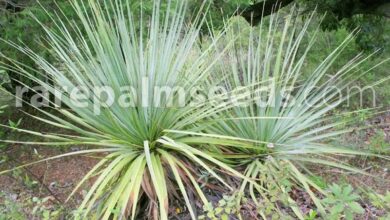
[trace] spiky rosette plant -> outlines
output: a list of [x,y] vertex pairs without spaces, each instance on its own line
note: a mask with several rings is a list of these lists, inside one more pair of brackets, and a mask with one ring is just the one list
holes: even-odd
[[[230,188],[209,164],[220,167],[236,175],[240,174],[218,160],[218,154],[210,154],[208,147],[191,146],[175,139],[184,137],[182,134],[165,134],[164,130],[191,130],[195,124],[223,110],[227,106],[209,105],[204,102],[193,103],[185,97],[199,85],[207,85],[213,63],[210,63],[210,53],[215,45],[215,40],[207,49],[199,50],[196,43],[200,27],[204,18],[200,12],[193,17],[191,25],[186,25],[186,0],[175,3],[168,1],[167,12],[160,10],[160,1],[155,1],[152,15],[149,21],[143,17],[134,18],[129,6],[130,1],[105,1],[89,0],[88,2],[75,0],[72,5],[82,26],[76,26],[65,17],[53,20],[54,29],[43,25],[50,49],[60,65],[50,63],[30,49],[9,42],[36,62],[48,77],[49,81],[43,81],[32,73],[43,74],[38,71],[26,68],[23,64],[12,61],[18,68],[14,69],[43,87],[56,97],[61,99],[66,108],[56,108],[63,116],[59,116],[49,109],[38,109],[49,119],[35,116],[32,117],[62,129],[74,131],[75,135],[66,135],[54,133],[46,134],[24,130],[18,130],[55,140],[47,143],[29,143],[52,145],[89,144],[98,149],[71,153],[66,155],[96,152],[104,153],[104,157],[81,181],[74,192],[90,178],[96,177],[78,210],[77,218],[114,219],[136,218],[141,198],[150,200],[146,203],[153,218],[168,219],[169,201],[173,195],[181,194],[192,218],[196,219],[194,209],[195,203],[189,199],[187,191],[191,189],[203,205],[208,202],[198,182],[198,170],[203,169]],[[158,89],[164,92],[155,94]],[[54,105],[59,105],[50,101]]]
[[[207,133],[210,144],[228,139],[236,142],[234,146],[228,147],[225,153],[237,156],[241,154],[243,158],[229,161],[244,169],[246,178],[257,180],[258,186],[243,180],[240,190],[243,194],[248,193],[258,207],[275,197],[268,193],[275,188],[286,197],[285,202],[300,220],[304,218],[296,203],[289,195],[292,186],[298,187],[308,193],[322,215],[326,212],[319,198],[320,194],[326,195],[325,191],[303,173],[301,168],[308,170],[307,164],[325,165],[359,173],[365,173],[336,159],[342,156],[367,155],[368,153],[331,144],[331,139],[350,130],[347,126],[347,122],[332,112],[355,93],[345,93],[360,76],[373,69],[362,71],[359,65],[370,57],[359,54],[336,72],[329,71],[332,65],[353,38],[352,34],[320,63],[314,71],[309,73],[305,69],[306,57],[315,42],[319,30],[307,34],[312,18],[308,19],[302,24],[292,12],[281,21],[282,15],[277,13],[261,22],[258,28],[250,28],[249,39],[243,39],[239,27],[228,30],[227,39],[238,38],[223,58],[214,79],[230,97],[229,102],[235,106],[209,119],[209,126],[203,127],[203,133],[191,133],[194,135]],[[281,209],[274,205],[271,214],[266,208],[258,210],[261,217],[265,219],[276,213],[283,214]],[[184,133],[179,131],[170,131],[174,133]],[[282,176],[277,174],[286,170]]]
[[[240,178],[242,182],[240,192],[249,194],[259,207],[270,199],[271,188],[281,191],[297,217],[303,218],[302,214],[289,196],[286,181],[305,189],[321,212],[326,213],[313,188],[320,193],[326,193],[302,173],[299,167],[308,162],[329,165],[353,171],[359,171],[337,161],[333,155],[358,155],[363,153],[322,143],[328,138],[346,131],[333,129],[342,122],[332,122],[328,116],[345,98],[339,98],[338,91],[347,87],[360,73],[355,70],[366,58],[360,55],[334,73],[329,73],[329,68],[352,39],[352,35],[332,53],[309,75],[303,76],[305,59],[315,41],[315,35],[310,37],[308,46],[303,44],[310,21],[305,22],[301,30],[293,18],[293,14],[287,15],[281,35],[278,34],[280,14],[271,16],[268,26],[261,23],[258,34],[252,30],[246,47],[237,41],[240,32],[231,31],[228,26],[218,35],[211,35],[209,46],[202,49],[197,46],[199,30],[207,16],[200,12],[187,23],[186,0],[175,3],[168,1],[166,12],[161,10],[160,1],[155,1],[151,18],[135,18],[130,8],[130,0],[87,0],[73,0],[72,5],[82,25],[77,27],[72,21],[61,15],[53,21],[53,28],[42,25],[47,36],[47,42],[57,62],[50,63],[29,48],[8,42],[36,62],[49,80],[45,81],[35,75],[41,73],[11,59],[13,66],[4,66],[36,82],[62,101],[64,105],[56,109],[61,115],[54,113],[50,108],[38,109],[45,117],[31,116],[36,119],[65,130],[70,130],[74,134],[44,133],[18,129],[24,132],[53,140],[45,143],[31,142],[27,144],[64,145],[80,144],[93,146],[97,149],[74,152],[47,159],[86,153],[100,153],[104,158],[81,180],[74,192],[90,179],[94,181],[79,208],[76,217],[83,219],[135,219],[140,207],[145,203],[151,216],[156,219],[167,219],[169,214],[169,201],[176,195],[181,194],[180,199],[185,201],[192,218],[196,220],[195,203],[209,204],[199,182],[199,170],[205,170],[227,188],[231,188],[213,168],[217,167]],[[196,98],[201,94],[218,85],[227,92],[218,92],[212,99]],[[244,167],[244,175],[230,167]],[[268,213],[259,208],[260,215],[266,220]],[[197,195],[197,201],[191,201],[188,193]],[[51,99],[47,99],[53,105],[59,105]],[[276,206],[272,211],[281,212]]]

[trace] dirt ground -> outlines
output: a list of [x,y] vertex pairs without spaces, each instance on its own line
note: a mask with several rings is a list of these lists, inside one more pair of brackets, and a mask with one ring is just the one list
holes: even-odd
[[[0,192],[4,195],[0,197],[0,202],[3,197],[20,204],[26,204],[25,211],[28,217],[32,210],[37,204],[32,203],[28,205],[30,200],[35,197],[47,199],[41,208],[52,210],[58,209],[59,206],[70,210],[75,208],[81,201],[88,186],[86,185],[66,202],[67,198],[72,192],[74,188],[83,177],[100,159],[88,156],[72,156],[48,161],[26,167],[18,171],[14,171],[5,175],[0,175]],[[24,147],[14,145],[12,150],[8,151],[5,157],[5,162],[1,164],[0,170],[6,170],[18,165],[30,163],[42,159],[65,153],[60,150],[47,147],[39,147],[29,150]]]

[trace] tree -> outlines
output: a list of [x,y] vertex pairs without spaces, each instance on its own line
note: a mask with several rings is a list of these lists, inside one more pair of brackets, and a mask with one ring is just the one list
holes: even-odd
[[376,50],[380,48],[386,48],[388,43],[385,36],[386,30],[386,23],[390,17],[390,2],[387,0],[268,0],[264,1],[258,1],[248,6],[243,4],[238,14],[245,18],[250,24],[255,25],[259,23],[263,17],[271,14],[283,8],[295,3],[303,7],[305,12],[311,11],[316,9],[318,13],[325,14],[325,17],[321,27],[325,30],[335,30],[339,28],[344,27],[351,31],[360,28],[360,33],[357,35],[356,40],[360,47],[365,50]]
[[303,4],[309,9],[313,9],[317,8],[318,11],[322,13],[329,13],[333,15],[340,21],[343,19],[352,17],[355,15],[377,15],[386,17],[390,18],[390,4],[388,0],[268,0],[255,3],[248,7],[243,10],[241,15],[249,22],[253,24],[258,24],[263,16],[266,16],[271,14],[282,8],[287,6],[294,2]]

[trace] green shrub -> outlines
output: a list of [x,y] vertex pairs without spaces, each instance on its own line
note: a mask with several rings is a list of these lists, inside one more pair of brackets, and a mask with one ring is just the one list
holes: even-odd
[[329,207],[330,214],[327,216],[331,219],[339,219],[343,217],[347,220],[352,220],[356,214],[363,214],[364,210],[358,202],[355,202],[359,199],[359,195],[353,193],[353,189],[350,185],[343,187],[336,184],[330,185],[331,194],[322,201]]
[[[92,95],[95,87],[110,86],[117,92],[124,86],[133,86],[137,93],[129,93],[131,100],[142,100],[125,109],[116,103],[109,107],[103,107],[97,112],[96,106],[80,107],[73,103],[69,93],[64,90],[62,100],[71,110],[57,109],[63,114],[62,118],[46,110],[42,110],[51,120],[36,118],[53,125],[79,133],[73,136],[58,134],[42,134],[27,132],[56,140],[45,144],[59,145],[80,144],[99,146],[94,150],[86,150],[67,155],[98,152],[105,152],[106,156],[85,177],[76,188],[74,192],[88,179],[98,175],[79,208],[76,218],[93,218],[102,219],[130,217],[134,219],[139,211],[138,206],[145,204],[155,218],[168,219],[169,199],[178,192],[186,203],[191,217],[196,219],[187,191],[193,190],[203,204],[209,204],[197,180],[199,175],[198,168],[204,169],[226,186],[230,187],[212,168],[209,163],[216,165],[238,176],[242,175],[218,160],[221,155],[211,154],[212,147],[187,145],[182,134],[167,134],[166,130],[187,130],[196,129],[193,125],[220,111],[222,107],[216,107],[201,103],[195,108],[189,104],[190,100],[186,100],[184,107],[164,107],[169,105],[169,99],[160,100],[163,107],[154,106],[158,97],[151,96],[144,100],[142,84],[144,78],[148,79],[148,93],[153,94],[154,86],[180,86],[189,90],[205,84],[210,74],[209,54],[215,45],[204,51],[200,51],[195,44],[203,18],[200,13],[189,28],[185,27],[186,2],[170,6],[173,11],[168,10],[160,15],[160,3],[156,0],[149,27],[135,25],[139,20],[133,17],[128,0],[123,5],[119,0],[111,2],[104,1],[103,5],[98,1],[92,0],[87,4],[91,12],[84,8],[82,1],[72,1],[73,6],[82,27],[73,24],[63,25],[60,21],[52,20],[59,30],[55,31],[46,26],[42,26],[48,37],[52,52],[62,65],[60,70],[31,49],[16,45],[18,50],[23,52],[33,60],[54,82],[48,83],[22,67],[17,69],[23,75],[48,89],[54,95],[59,85],[72,89],[84,85]],[[148,199],[150,202],[140,204],[139,199]],[[92,103],[96,97],[92,96],[87,102]],[[69,28],[77,34],[73,37],[70,33]],[[174,93],[172,98],[176,99],[180,94]],[[137,32],[136,27],[141,27],[141,32]],[[85,35],[81,33],[80,29],[85,30]],[[142,38],[145,32],[147,39]],[[109,6],[116,9],[112,11]]]
[[26,216],[23,214],[22,213],[20,204],[16,203],[9,198],[2,192],[0,194],[1,199],[3,200],[1,204],[0,205],[0,219],[5,219],[22,220],[26,219]]
[[[234,146],[227,147],[226,151],[235,156],[242,155],[239,160],[230,160],[231,164],[240,167],[244,167],[247,178],[258,179],[267,171],[272,178],[259,182],[260,188],[256,187],[251,183],[243,181],[241,189],[243,193],[248,189],[254,201],[271,198],[265,193],[272,187],[277,187],[282,191],[286,190],[275,175],[277,170],[285,170],[285,176],[295,187],[304,189],[308,193],[322,216],[326,213],[323,203],[319,194],[328,195],[319,184],[304,175],[301,168],[306,171],[313,165],[325,165],[357,172],[361,171],[339,162],[335,159],[334,155],[344,156],[349,155],[365,155],[369,153],[327,143],[332,138],[350,131],[345,125],[351,122],[340,120],[340,116],[334,113],[336,109],[347,100],[348,96],[339,96],[339,91],[344,91],[367,72],[360,72],[359,66],[370,57],[359,54],[349,62],[345,63],[337,70],[331,69],[343,51],[353,39],[353,34],[349,36],[323,59],[313,65],[312,72],[306,72],[305,67],[306,60],[315,44],[319,30],[307,34],[311,19],[298,26],[297,18],[291,14],[287,16],[281,26],[278,15],[271,16],[269,21],[265,21],[260,25],[259,30],[252,30],[247,43],[239,42],[232,46],[220,64],[222,70],[214,79],[218,82],[223,79],[220,85],[225,88],[242,88],[229,92],[238,94],[240,106],[231,108],[211,119],[210,125],[205,130],[215,138],[214,142],[218,142],[218,134],[222,138],[228,136],[237,142]],[[228,33],[229,39],[236,39],[240,34],[240,28],[233,29]],[[298,218],[303,218],[303,213],[291,202],[291,208]],[[272,161],[272,166],[267,169],[262,168],[268,160]],[[256,96],[247,90],[260,91],[260,95]]]

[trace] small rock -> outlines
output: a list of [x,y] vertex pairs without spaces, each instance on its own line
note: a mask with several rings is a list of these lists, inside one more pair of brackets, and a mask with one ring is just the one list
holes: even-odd
[[10,194],[9,197],[11,200],[16,201],[18,197],[18,195],[16,194]]

